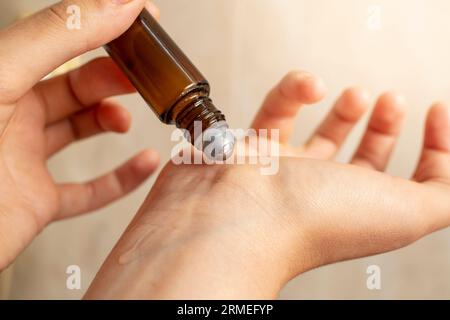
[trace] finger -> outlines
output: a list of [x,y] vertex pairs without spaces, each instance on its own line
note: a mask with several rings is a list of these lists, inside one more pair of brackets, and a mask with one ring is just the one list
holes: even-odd
[[380,97],[376,104],[375,108],[369,121],[367,129],[359,147],[353,158],[352,163],[358,165],[381,171],[385,169],[387,165],[403,125],[406,109],[406,104],[405,100],[402,96],[392,93],[386,93]]
[[256,130],[263,129],[280,129],[280,142],[284,143],[288,141],[292,133],[296,115],[303,104],[311,104],[320,100],[324,97],[326,89],[322,80],[306,72],[291,72],[281,80],[281,82],[273,89],[270,92],[266,98],[251,127]]
[[417,168],[414,178],[420,182],[431,180],[446,180],[450,182],[450,112],[448,107],[442,103],[438,103],[431,108],[428,114],[426,122],[424,145],[422,155]]
[[131,115],[125,108],[111,101],[104,101],[96,107],[88,109],[49,126],[45,130],[47,145],[47,154],[49,157],[62,149],[71,143],[80,140],[105,132],[111,132],[124,133],[128,131],[131,123]]
[[40,95],[43,104],[46,112],[46,122],[48,124],[60,121],[77,112],[98,103],[105,98],[122,94],[134,92],[134,88],[126,77],[120,70],[118,66],[113,62],[111,58],[104,57],[96,59],[77,69],[61,76],[39,83],[35,88],[36,93]]
[[367,91],[357,88],[351,88],[344,91],[335,104],[333,108],[324,121],[306,144],[304,152],[309,157],[321,159],[328,159],[334,157],[355,125],[367,109],[370,102],[370,98]]
[[59,187],[61,203],[61,210],[56,219],[57,220],[68,218],[98,209],[124,196],[133,190],[143,182],[149,175],[155,171],[159,163],[159,156],[155,151],[147,150],[142,152],[124,164],[114,171],[87,183],[77,184],[64,184]]
[[0,33],[0,70],[2,70],[0,77],[0,102],[7,103],[14,102],[42,78],[65,62],[83,53],[99,47],[116,38],[126,31],[144,7],[146,0],[64,0],[32,16],[22,20]]

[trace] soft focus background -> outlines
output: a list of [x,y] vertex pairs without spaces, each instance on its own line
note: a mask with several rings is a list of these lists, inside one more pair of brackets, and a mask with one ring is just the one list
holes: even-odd
[[[295,137],[295,144],[303,141],[323,116],[341,89],[356,84],[370,89],[374,97],[389,88],[404,93],[409,100],[410,108],[406,126],[388,171],[397,176],[409,177],[417,161],[423,127],[423,119],[429,105],[436,100],[450,101],[450,2],[446,0],[172,0],[155,0],[162,10],[162,24],[211,82],[214,100],[225,112],[232,127],[244,128],[248,125],[267,91],[290,69],[305,69],[323,77],[329,86],[329,97],[322,103],[302,110]],[[53,225],[44,231],[20,257],[14,266],[0,275],[0,297],[19,299],[77,299],[82,297],[103,261],[137,210],[153,183],[154,177],[129,197],[95,214]],[[408,248],[392,253],[326,267],[305,274],[290,283],[280,296],[286,299],[307,299],[329,298],[333,299],[450,298],[450,229],[427,238]],[[50,166],[58,180],[83,180],[108,170],[143,148],[152,147],[161,152],[163,163],[168,160],[172,144],[169,140],[171,128],[161,125],[138,95],[119,98],[128,106],[134,117],[133,129],[127,136],[107,135],[69,148],[50,162]],[[18,17],[42,8],[54,2],[50,0],[1,0],[0,5],[0,25],[5,26]],[[82,272],[82,291],[66,290],[66,268],[70,265],[80,265]],[[382,290],[371,291],[366,288],[366,268],[373,264],[380,266],[382,273]],[[339,158],[343,161],[349,158],[363,128],[362,123],[354,132]],[[105,52],[99,50],[81,58],[82,63]]]

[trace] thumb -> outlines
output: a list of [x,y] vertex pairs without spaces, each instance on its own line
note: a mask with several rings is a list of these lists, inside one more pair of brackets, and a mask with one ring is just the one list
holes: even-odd
[[146,4],[146,0],[64,0],[25,19],[0,32],[0,103],[13,103],[42,78],[63,63],[83,53],[99,47],[116,38],[128,29]]

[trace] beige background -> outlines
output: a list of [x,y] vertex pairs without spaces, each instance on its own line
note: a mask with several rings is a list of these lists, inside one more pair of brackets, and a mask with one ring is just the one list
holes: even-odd
[[[179,0],[164,1],[154,1],[162,8],[162,24],[211,81],[215,103],[223,108],[232,127],[245,127],[251,119],[267,90],[289,69],[306,69],[322,76],[329,85],[329,96],[322,104],[303,109],[295,137],[295,143],[301,142],[321,118],[338,92],[347,86],[357,84],[369,88],[375,95],[387,89],[402,91],[409,98],[410,108],[406,127],[389,169],[392,174],[406,177],[410,175],[418,156],[426,107],[436,99],[450,101],[450,2],[446,0]],[[138,208],[152,184],[153,179],[131,196],[93,215],[53,225],[44,231],[20,257],[12,268],[0,276],[2,298],[34,299],[51,298],[80,298],[108,253]],[[322,268],[301,276],[288,285],[281,298],[371,298],[450,298],[450,229],[436,234],[397,252]],[[50,166],[58,180],[83,180],[107,170],[143,148],[150,146],[160,151],[163,159],[167,160],[171,145],[168,141],[171,130],[161,125],[137,95],[121,98],[134,115],[134,127],[127,136],[105,136],[71,147],[50,162]],[[49,0],[2,0],[0,4],[0,22],[4,25],[26,11],[32,11],[54,2]],[[81,291],[70,291],[65,288],[66,267],[73,264],[81,266],[83,279]],[[382,291],[369,291],[366,287],[366,267],[377,263],[382,269]],[[380,4],[382,11],[382,30],[368,28],[368,7]],[[353,134],[350,142],[340,155],[340,160],[347,160],[363,128],[362,124]],[[84,62],[103,51],[83,57]]]

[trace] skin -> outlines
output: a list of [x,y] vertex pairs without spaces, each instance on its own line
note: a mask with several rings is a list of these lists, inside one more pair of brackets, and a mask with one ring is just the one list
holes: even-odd
[[407,102],[399,95],[387,92],[378,98],[364,135],[350,163],[345,165],[333,162],[333,158],[354,126],[369,107],[369,96],[364,90],[353,88],[344,91],[324,121],[303,147],[288,145],[296,115],[302,105],[316,102],[323,97],[325,89],[321,80],[305,72],[293,72],[286,76],[269,94],[253,124],[253,128],[280,128],[280,172],[272,176],[262,176],[257,165],[181,165],[167,164],[139,212],[107,259],[85,298],[144,299],[267,299],[276,298],[280,290],[289,280],[313,268],[340,261],[372,255],[398,249],[450,224],[450,113],[446,106],[437,103],[430,110],[427,119],[422,157],[412,180],[396,178],[383,173],[401,129]]
[[[405,111],[405,100],[391,92],[379,97],[366,132],[349,165],[336,164],[332,160],[352,128],[369,106],[368,93],[354,87],[343,92],[330,113],[304,147],[288,145],[297,112],[301,106],[319,101],[325,95],[325,86],[319,78],[304,72],[295,72],[288,74],[269,94],[251,128],[280,128],[281,147],[280,172],[273,176],[262,176],[258,165],[181,165],[167,164],[142,207],[106,261],[85,298],[274,298],[287,281],[308,270],[326,264],[397,249],[450,224],[450,122],[448,109],[442,104],[433,105],[427,118],[423,153],[412,181],[391,177],[383,173],[400,130]],[[110,41],[125,31],[145,5],[145,1],[82,0],[59,3],[0,32],[0,172],[2,200],[0,206],[0,270],[9,265],[43,228],[51,222],[91,211],[119,198],[139,185],[157,166],[157,155],[152,151],[144,151],[113,172],[85,184],[56,184],[45,167],[47,158],[74,141],[107,131],[125,132],[131,120],[125,109],[105,98],[134,91],[130,84],[109,59],[103,58],[61,77],[39,82],[43,77],[60,64],[80,54]],[[65,26],[65,10],[68,4],[81,6],[84,29],[70,32]]]

